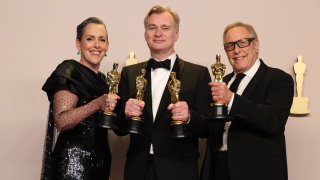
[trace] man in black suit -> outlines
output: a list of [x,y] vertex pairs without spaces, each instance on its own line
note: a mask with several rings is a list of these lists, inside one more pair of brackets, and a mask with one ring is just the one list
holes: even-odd
[[[233,72],[224,77],[224,82],[214,82],[210,83],[213,100],[227,104],[230,118],[223,122],[216,119],[210,119],[212,120],[206,155],[202,170],[202,179],[206,180],[288,180],[287,170],[286,149],[284,132],[293,97],[293,80],[291,76],[279,69],[268,67],[259,57],[259,39],[254,29],[251,25],[237,22],[226,27],[223,35],[224,47],[230,63],[233,69]],[[239,87],[235,87],[236,81],[240,82]],[[239,79],[243,73],[242,79]]]
[[[205,117],[209,110],[211,99],[209,84],[211,80],[209,72],[206,67],[187,62],[181,59],[176,53],[174,49],[174,45],[178,38],[179,34],[179,18],[177,14],[168,7],[158,5],[151,8],[144,20],[145,32],[145,39],[150,50],[150,60],[138,64],[125,67],[122,69],[119,87],[119,94],[121,97],[121,102],[126,120],[132,117],[139,116],[143,118],[143,134],[130,134],[130,142],[128,150],[124,174],[124,180],[196,180],[199,178],[198,169],[198,137],[205,137],[209,133],[204,131],[209,124]],[[167,86],[171,72],[176,72],[176,77],[181,83],[181,88],[179,94],[179,100],[176,104],[171,104],[171,97]],[[136,91],[135,79],[139,74],[140,69],[146,69],[146,75],[147,83],[145,93],[142,101],[135,99]],[[176,120],[183,121],[190,136],[186,138],[172,138],[172,132],[170,126],[172,120]],[[167,62],[166,59],[170,59],[168,65],[159,65],[162,67],[155,67],[160,62]]]

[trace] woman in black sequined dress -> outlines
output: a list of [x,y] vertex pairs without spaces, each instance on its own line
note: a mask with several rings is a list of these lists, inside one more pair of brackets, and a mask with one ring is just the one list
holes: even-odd
[[[77,33],[76,44],[80,57],[80,61],[70,60],[65,60],[59,65],[47,80],[42,88],[47,94],[50,102],[50,109],[48,119],[48,125],[45,146],[41,179],[51,179],[58,180],[62,179],[75,180],[107,180],[109,177],[111,161],[111,156],[108,141],[108,134],[107,129],[99,128],[95,128],[95,122],[100,116],[100,111],[107,109],[113,110],[119,97],[116,95],[107,95],[108,88],[105,75],[99,71],[100,63],[106,54],[109,44],[107,30],[105,24],[97,18],[91,17],[82,22],[77,28]],[[59,132],[57,140],[54,146],[55,128]]]

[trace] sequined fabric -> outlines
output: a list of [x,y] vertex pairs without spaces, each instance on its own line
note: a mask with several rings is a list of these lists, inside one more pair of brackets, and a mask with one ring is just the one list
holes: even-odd
[[[106,93],[108,89],[105,79],[105,77],[102,73],[96,74],[88,68],[73,60],[66,60],[60,64],[47,80],[42,89],[47,93],[50,104],[47,131],[45,141],[44,153],[41,179],[46,180],[58,180],[62,179],[71,180],[107,180],[109,176],[111,157],[108,142],[108,130],[95,128],[95,121],[101,116],[97,105],[99,97]],[[61,122],[66,122],[70,125],[60,133],[54,146],[54,118],[60,118]],[[67,113],[63,113],[64,108],[67,108]],[[75,120],[80,120],[72,125]],[[54,100],[59,97],[59,101]]]

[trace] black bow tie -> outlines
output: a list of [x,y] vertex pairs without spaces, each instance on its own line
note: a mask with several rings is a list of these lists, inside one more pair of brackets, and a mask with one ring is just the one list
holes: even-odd
[[163,61],[157,61],[151,58],[149,61],[149,67],[153,69],[160,68],[164,68],[168,70],[170,70],[171,60],[169,59],[167,59]]

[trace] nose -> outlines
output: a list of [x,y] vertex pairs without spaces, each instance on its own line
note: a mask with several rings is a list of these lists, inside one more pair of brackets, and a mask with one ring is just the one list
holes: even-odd
[[159,37],[160,36],[162,35],[162,30],[160,28],[156,30],[155,35]]
[[99,40],[95,40],[94,43],[94,47],[98,47],[96,48],[100,47],[100,44]]
[[234,52],[237,53],[239,53],[241,48],[240,48],[238,44],[235,44]]

